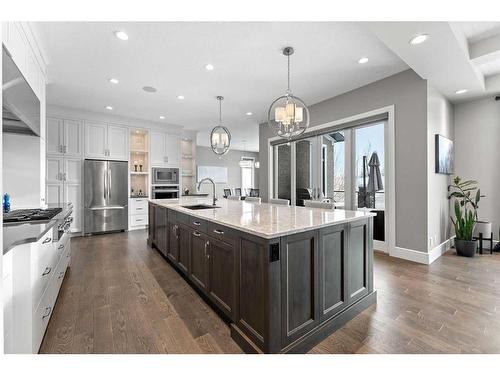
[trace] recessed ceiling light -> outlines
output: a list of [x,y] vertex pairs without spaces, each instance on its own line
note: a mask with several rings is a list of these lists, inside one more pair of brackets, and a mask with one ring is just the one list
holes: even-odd
[[182,100],[186,98],[182,95],[178,95],[177,98],[177,99]]
[[254,113],[250,112],[246,112],[247,117],[248,116],[250,116]]
[[211,64],[207,64],[206,66],[205,64],[205,69],[210,71],[213,70],[214,70],[214,66]]
[[113,107],[111,106],[106,106],[105,108],[108,110],[113,110]]
[[158,117],[163,120],[165,119],[165,116],[161,115]]
[[146,92],[151,93],[153,93],[157,91],[157,89],[156,88],[149,86],[145,86],[141,88]]
[[358,62],[360,64],[364,64],[368,62],[370,60],[366,57],[363,57],[359,59]]
[[426,41],[429,37],[429,35],[425,34],[419,34],[410,39],[409,43],[412,45],[417,45],[422,43]]
[[458,95],[466,93],[468,91],[465,89],[460,89],[456,91],[456,92],[454,93]]
[[114,34],[118,39],[123,40],[128,40],[129,37],[128,36],[124,31],[115,31]]
[[109,81],[110,83],[117,84],[119,83],[119,80],[115,78],[110,78]]

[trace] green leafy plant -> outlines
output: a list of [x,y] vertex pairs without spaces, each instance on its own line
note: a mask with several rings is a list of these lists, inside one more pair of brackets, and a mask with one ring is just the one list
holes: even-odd
[[477,181],[471,180],[462,181],[460,177],[456,176],[453,181],[453,184],[448,186],[448,191],[450,191],[448,198],[455,198],[454,208],[455,218],[450,217],[455,229],[456,239],[461,240],[472,241],[474,228],[478,218],[478,205],[481,197],[485,196],[480,194],[480,190],[477,185]]

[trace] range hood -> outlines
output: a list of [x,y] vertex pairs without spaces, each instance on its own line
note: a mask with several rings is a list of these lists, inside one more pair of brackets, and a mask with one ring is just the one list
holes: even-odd
[[3,63],[2,67],[2,128],[3,132],[17,133],[40,136],[40,102],[32,89],[12,59],[9,53],[3,47],[2,52]]

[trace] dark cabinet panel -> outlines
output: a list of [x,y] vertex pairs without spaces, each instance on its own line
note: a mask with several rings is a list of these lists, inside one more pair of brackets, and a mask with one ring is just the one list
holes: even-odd
[[175,221],[171,221],[169,224],[169,245],[167,251],[167,257],[175,263],[179,262],[178,261],[179,253],[179,226]]
[[156,227],[155,222],[155,207],[157,206],[151,203],[148,203],[148,244],[151,246],[156,245],[155,234]]
[[191,247],[191,262],[190,273],[192,281],[200,288],[203,290],[207,290],[208,280],[208,256],[207,249],[209,244],[207,236],[196,230],[192,230]]
[[282,257],[281,277],[282,287],[282,340],[285,345],[292,342],[306,333],[319,323],[319,292],[318,284],[319,280],[318,259],[317,230],[308,232],[283,237],[281,241]]
[[159,251],[165,255],[167,254],[167,239],[168,235],[167,230],[168,232],[167,223],[167,209],[160,206],[156,206],[154,211],[155,213],[155,244]]
[[191,236],[192,238],[191,232],[191,228],[183,224],[178,224],[178,233],[179,237],[178,242],[179,242],[178,253],[178,265],[179,269],[189,275],[190,269],[190,264]]
[[347,301],[347,284],[345,280],[347,264],[347,259],[345,251],[346,247],[346,225],[340,225],[326,228],[319,230],[319,240],[320,288],[320,304],[321,320],[327,319],[343,309]]
[[348,263],[347,274],[348,298],[350,303],[368,294],[369,288],[369,251],[371,251],[369,245],[371,233],[368,233],[370,229],[367,221],[359,221],[350,224],[348,243],[349,250],[347,254]]
[[213,301],[230,317],[234,318],[234,314],[236,285],[235,275],[236,263],[236,256],[234,247],[224,242],[210,238],[208,250],[209,262],[209,294]]

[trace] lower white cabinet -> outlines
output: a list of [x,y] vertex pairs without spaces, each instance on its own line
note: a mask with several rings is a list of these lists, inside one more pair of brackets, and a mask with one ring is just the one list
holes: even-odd
[[3,323],[4,341],[4,353],[9,354],[14,353],[13,342],[14,338],[13,327],[13,294],[12,287],[13,289],[12,270],[12,251],[10,251],[3,256],[3,285],[2,283],[3,288],[2,292],[3,298],[3,313],[4,319]]
[[148,225],[148,202],[147,198],[131,198],[129,204],[129,225],[130,229],[142,229]]
[[[53,311],[56,300],[65,274],[71,258],[71,247],[69,234],[65,233],[58,241],[54,242],[52,228],[39,241],[17,246],[9,251],[12,255],[12,294],[12,309],[11,330],[12,338],[9,344],[9,353],[38,353],[44,334]],[[9,335],[3,334],[7,339]]]

